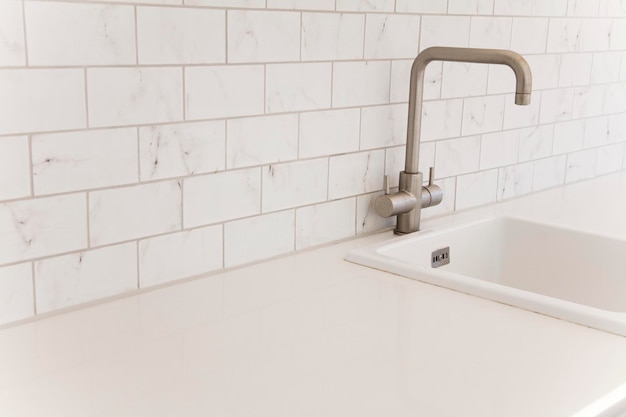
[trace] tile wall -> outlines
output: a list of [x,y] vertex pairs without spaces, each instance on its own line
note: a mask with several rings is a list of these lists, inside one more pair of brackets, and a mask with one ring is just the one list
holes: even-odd
[[444,204],[424,211],[429,216],[480,205],[624,169],[626,145],[626,4],[618,0],[102,0],[63,1],[1,0],[0,5],[0,324],[208,272],[241,265],[389,226],[391,222],[373,215],[369,202],[381,191],[385,172],[391,175],[394,186],[403,164],[407,114],[408,72],[413,56],[432,45],[513,49],[525,55],[533,70],[534,91],[530,107],[513,106],[513,76],[508,68],[473,64],[433,63],[428,67],[422,130],[421,167],[436,166],[436,180],[445,190]]

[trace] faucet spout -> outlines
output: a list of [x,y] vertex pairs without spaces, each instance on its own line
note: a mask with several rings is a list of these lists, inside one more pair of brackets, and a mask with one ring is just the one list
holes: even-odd
[[441,61],[475,63],[500,64],[509,66],[513,71],[516,77],[516,83],[515,104],[522,105],[529,105],[532,85],[532,77],[530,67],[524,58],[517,53],[509,50],[472,48],[440,47],[430,47],[421,52],[414,60],[411,70],[411,77],[409,95],[409,100],[407,138],[407,149],[405,163],[405,173],[418,173],[418,167],[420,136],[425,67],[432,61]]
[[516,77],[515,105],[530,105],[532,79],[530,67],[524,58],[519,54],[509,50],[443,47],[432,47],[424,50],[415,58],[411,70],[405,166],[405,170],[400,173],[399,184],[399,191],[393,195],[386,192],[384,196],[379,196],[375,202],[375,207],[378,214],[384,217],[397,216],[395,234],[404,234],[419,231],[421,209],[438,204],[442,201],[443,192],[433,181],[433,172],[431,171],[429,186],[422,186],[423,176],[418,167],[425,68],[431,61],[443,61],[508,65],[512,69]]

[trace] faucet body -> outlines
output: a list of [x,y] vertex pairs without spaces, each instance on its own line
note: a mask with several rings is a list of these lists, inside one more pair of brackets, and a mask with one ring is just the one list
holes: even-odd
[[442,201],[443,191],[433,182],[434,173],[431,168],[429,186],[422,186],[423,176],[418,167],[424,81],[424,75],[426,67],[431,61],[443,61],[508,65],[514,72],[516,77],[516,86],[515,103],[519,105],[526,105],[530,103],[531,85],[531,70],[524,58],[513,51],[493,49],[438,47],[430,47],[421,52],[415,59],[412,65],[410,83],[405,168],[400,174],[398,193],[390,194],[386,185],[385,195],[378,197],[375,201],[375,208],[378,214],[384,217],[397,216],[397,221],[394,233],[403,234],[419,231],[421,209],[438,204]]

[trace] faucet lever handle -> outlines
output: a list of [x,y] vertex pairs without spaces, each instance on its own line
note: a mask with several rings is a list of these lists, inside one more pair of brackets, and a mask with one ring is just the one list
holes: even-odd
[[390,193],[389,181],[389,177],[388,175],[384,175],[383,184],[384,195],[389,195]]
[[434,166],[430,166],[432,167],[429,167],[429,177],[428,186],[430,186],[434,185],[434,182],[435,170]]

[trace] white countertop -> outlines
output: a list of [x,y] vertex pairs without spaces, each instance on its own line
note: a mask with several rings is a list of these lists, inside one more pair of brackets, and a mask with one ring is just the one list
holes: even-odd
[[[390,231],[167,287],[0,331],[0,417],[130,416],[310,417],[354,416],[503,417],[584,416],[575,413],[626,383],[626,338],[348,263],[342,259],[350,248],[393,237]],[[423,222],[425,229],[498,213],[554,222],[586,230],[626,236],[626,172],[535,194],[496,205]]]

